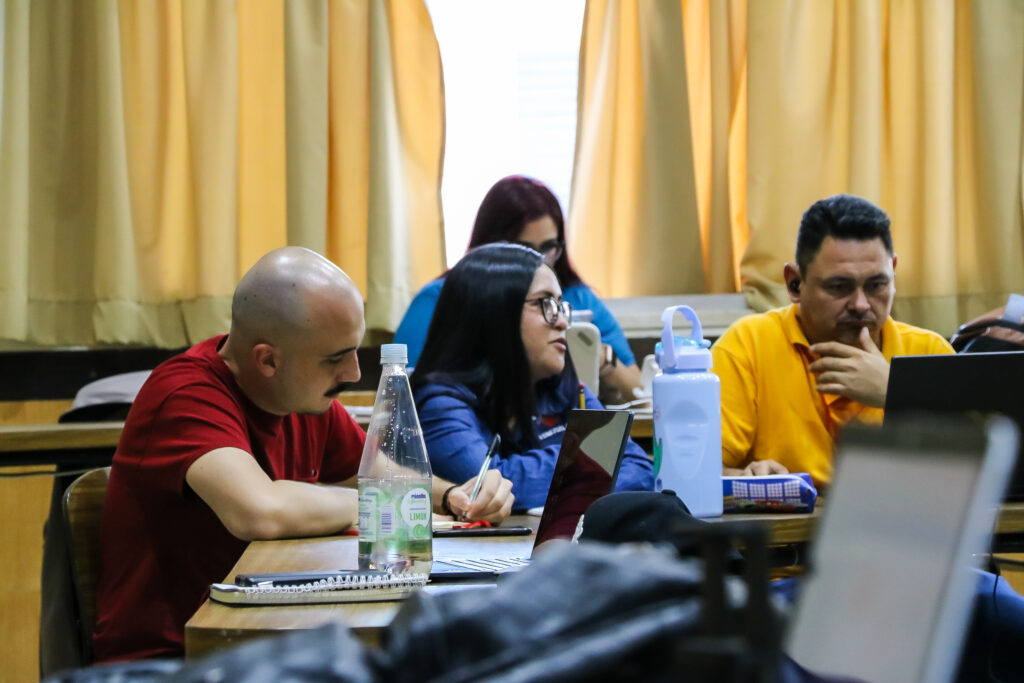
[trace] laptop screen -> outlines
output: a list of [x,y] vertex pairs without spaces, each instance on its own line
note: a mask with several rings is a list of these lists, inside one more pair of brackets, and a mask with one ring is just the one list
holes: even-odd
[[[1019,429],[1024,429],[1024,396],[1020,393],[1024,384],[1024,352],[971,353],[970,354],[894,357],[891,363],[885,410],[886,421],[904,414],[923,411],[947,413],[979,412],[1003,414],[1015,420]],[[1010,478],[1006,494],[1007,500],[1024,500],[1024,453],[1018,453],[1017,466]]]
[[612,492],[633,417],[631,412],[606,410],[573,410],[570,414],[537,533],[534,547],[554,538],[571,539],[582,515],[594,500]]
[[1016,433],[1008,419],[993,423],[986,432],[976,423],[959,417],[940,421],[891,421],[883,428],[850,428],[837,451],[837,476],[811,551],[811,572],[800,594],[786,649],[793,659],[815,673],[850,676],[867,681],[947,681],[955,671],[964,632],[971,613],[974,578],[968,568],[977,562],[971,556],[986,549],[996,507],[1016,450]]
[[[569,415],[545,505],[532,548],[534,553],[546,541],[557,538],[571,539],[582,515],[596,499],[613,491],[632,420],[632,413],[625,411],[597,410],[572,410]],[[519,569],[527,563],[523,558],[442,555],[433,562],[431,583],[480,579]]]

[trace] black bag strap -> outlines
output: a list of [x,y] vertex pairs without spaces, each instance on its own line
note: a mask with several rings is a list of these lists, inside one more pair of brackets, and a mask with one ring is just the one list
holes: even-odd
[[992,318],[980,321],[974,323],[961,326],[954,335],[950,342],[954,350],[959,353],[967,349],[969,345],[983,335],[986,330],[992,327],[1000,327],[1009,329],[1024,334],[1024,324],[1016,323],[1008,320]]
[[1002,318],[996,319],[993,318],[980,321],[970,324],[966,324],[960,327],[955,334],[953,338],[958,338],[962,336],[975,336],[982,333],[987,329],[991,327],[1001,327],[1024,333],[1024,324],[1013,322]]
[[951,344],[956,352],[964,351],[977,337],[984,334],[986,330],[992,327],[1003,327],[1024,334],[1024,324],[1020,321],[1024,320],[1024,295],[1016,294],[1010,294],[1004,307],[1004,312],[1000,318],[988,318],[975,322],[961,325],[951,339]]

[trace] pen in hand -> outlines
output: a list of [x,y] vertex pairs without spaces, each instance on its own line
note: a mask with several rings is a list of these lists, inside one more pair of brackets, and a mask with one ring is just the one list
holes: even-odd
[[470,498],[470,507],[475,501],[479,493],[485,475],[489,467],[494,454],[499,446],[501,440],[499,434],[495,434],[486,454],[476,479],[474,485]]

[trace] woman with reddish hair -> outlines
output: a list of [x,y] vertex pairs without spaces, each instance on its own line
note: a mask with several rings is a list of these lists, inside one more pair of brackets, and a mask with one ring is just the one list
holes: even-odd
[[[495,183],[485,196],[478,210],[469,242],[469,249],[496,242],[508,242],[530,247],[538,251],[557,276],[565,299],[575,311],[588,310],[593,312],[593,323],[599,330],[606,350],[600,372],[601,395],[612,400],[628,400],[634,398],[633,389],[640,386],[640,373],[633,353],[619,325],[608,309],[583,281],[571,264],[566,250],[564,219],[558,200],[547,186],[536,180],[522,176],[508,176]],[[417,294],[399,325],[394,342],[407,344],[410,366],[416,365],[446,276],[442,276],[428,284]]]

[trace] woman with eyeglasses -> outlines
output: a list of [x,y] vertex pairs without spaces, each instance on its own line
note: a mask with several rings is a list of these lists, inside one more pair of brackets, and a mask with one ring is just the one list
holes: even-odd
[[[544,504],[570,410],[579,406],[581,386],[567,357],[565,332],[571,319],[571,306],[565,299],[555,271],[532,248],[502,243],[474,248],[449,272],[442,287],[419,362],[410,380],[433,472],[447,480],[468,472],[466,479],[477,475],[495,433],[501,436],[501,446],[490,465],[513,483],[514,510],[523,510]],[[652,461],[633,441],[628,441],[616,490],[652,490],[654,481]],[[599,401],[583,388],[587,408],[601,408]]]
[[[640,373],[633,353],[619,325],[608,309],[581,279],[571,264],[565,249],[565,235],[563,215],[556,197],[542,182],[522,176],[509,176],[496,182],[485,196],[478,210],[468,248],[502,241],[522,244],[538,251],[556,275],[563,290],[564,299],[576,310],[589,310],[593,312],[593,322],[600,332],[605,348],[600,371],[601,395],[615,401],[634,399],[633,389],[640,387]],[[424,286],[413,300],[396,332],[394,342],[407,344],[410,366],[416,366],[444,280],[444,276]]]

